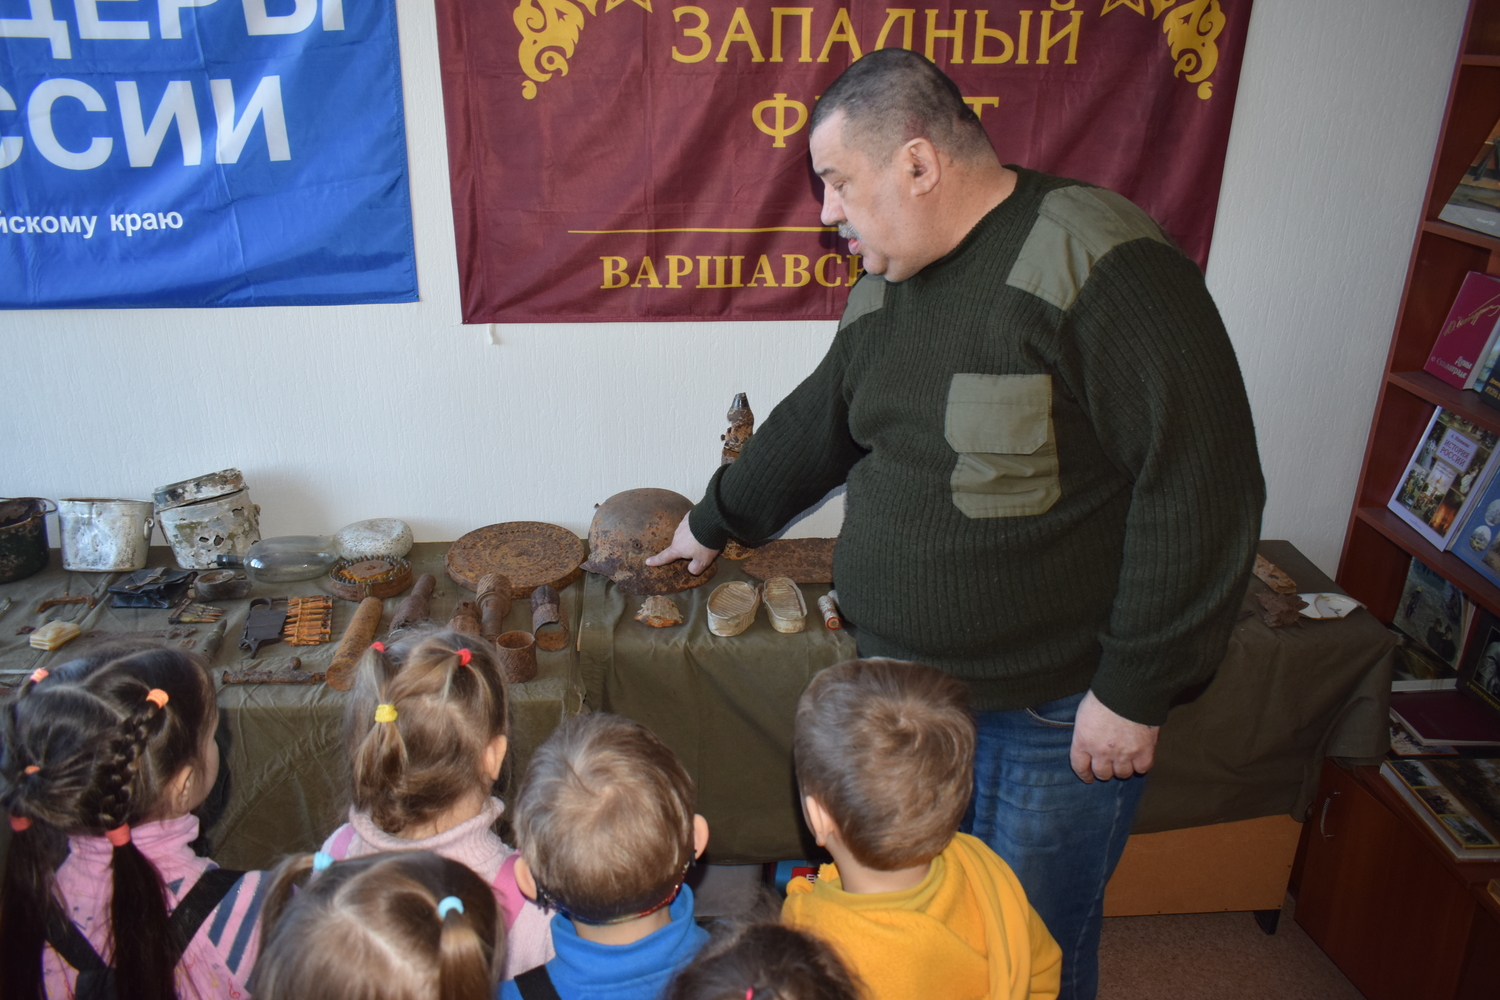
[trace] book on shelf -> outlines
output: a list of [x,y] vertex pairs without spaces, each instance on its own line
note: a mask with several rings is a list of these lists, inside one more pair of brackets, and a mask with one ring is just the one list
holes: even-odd
[[1403,475],[1386,506],[1439,550],[1449,549],[1476,498],[1483,492],[1495,465],[1497,435],[1480,427],[1453,411],[1439,407],[1435,411]]
[[1436,775],[1436,768],[1464,758],[1445,758],[1441,760],[1401,760],[1382,763],[1380,772],[1424,824],[1435,833],[1451,855],[1460,860],[1500,860],[1500,835],[1490,829],[1477,814]]
[[1490,480],[1472,504],[1461,528],[1453,537],[1452,552],[1496,586],[1500,588],[1500,474]]
[[1485,705],[1462,690],[1442,690],[1438,691],[1396,692],[1390,693],[1389,712],[1417,742],[1425,746],[1500,746],[1500,717]]
[[1485,707],[1500,721],[1500,618],[1479,608],[1460,663],[1455,692]]
[[[1414,557],[1408,569],[1407,579],[1392,624],[1408,641],[1401,645],[1408,648],[1409,655],[1401,658],[1408,674],[1422,677],[1453,676],[1458,668],[1469,621],[1473,616],[1472,604],[1459,588]],[[1423,660],[1437,660],[1437,666],[1434,670]]]
[[1468,389],[1482,387],[1491,374],[1500,344],[1500,279],[1472,270],[1466,277],[1453,303],[1423,369],[1456,388]]
[[1437,744],[1429,746],[1418,742],[1394,717],[1390,723],[1390,753],[1397,757],[1420,757],[1456,755],[1458,752],[1456,748],[1450,745]]
[[1500,133],[1500,121],[1497,121],[1439,215],[1439,219],[1466,228],[1494,236],[1500,236],[1500,152],[1497,152],[1496,140]]

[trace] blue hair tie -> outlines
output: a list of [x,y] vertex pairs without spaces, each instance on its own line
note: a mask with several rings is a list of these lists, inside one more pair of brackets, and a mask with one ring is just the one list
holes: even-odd
[[437,905],[437,914],[440,920],[445,919],[450,912],[464,913],[464,907],[462,902],[458,897],[449,895],[441,899]]
[[312,869],[317,872],[323,871],[330,867],[334,862],[334,858],[330,855],[322,851],[317,851],[312,858]]

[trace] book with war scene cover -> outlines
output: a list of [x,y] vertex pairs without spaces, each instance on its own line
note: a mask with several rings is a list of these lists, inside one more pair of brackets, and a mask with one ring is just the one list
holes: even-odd
[[1473,501],[1482,492],[1493,470],[1497,435],[1474,424],[1455,411],[1437,407],[1387,507],[1439,550],[1447,550],[1455,539]]
[[1500,153],[1495,142],[1500,135],[1500,121],[1497,121],[1483,144],[1439,215],[1440,220],[1494,236],[1500,236]]
[[1465,389],[1482,387],[1494,368],[1495,349],[1500,340],[1500,279],[1472,270],[1467,275],[1453,303],[1424,366],[1425,370],[1456,388]]

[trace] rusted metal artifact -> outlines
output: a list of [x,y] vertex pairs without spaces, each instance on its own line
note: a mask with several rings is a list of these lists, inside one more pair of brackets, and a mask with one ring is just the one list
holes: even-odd
[[169,624],[204,623],[216,622],[223,618],[225,613],[224,609],[194,602],[190,599],[184,598],[173,609],[168,618]]
[[480,619],[479,632],[483,637],[492,641],[505,630],[503,623],[512,603],[510,581],[501,573],[486,573],[478,582],[476,589],[476,600]]
[[324,682],[326,675],[322,672],[312,672],[301,670],[301,659],[295,656],[283,661],[276,661],[274,666],[266,664],[254,666],[247,666],[237,669],[225,669],[222,674],[222,681],[224,685],[257,683],[261,684],[310,685]]
[[822,615],[825,625],[830,630],[839,630],[842,625],[840,610],[837,603],[837,596],[836,591],[831,591],[818,599],[817,604],[819,610]]
[[418,577],[411,592],[398,607],[394,616],[388,636],[393,637],[402,631],[427,622],[430,615],[430,601],[435,588],[436,580],[433,574],[425,573]]
[[646,625],[655,628],[673,627],[682,624],[684,617],[677,605],[669,597],[658,595],[647,597],[634,617]]
[[444,562],[448,575],[467,590],[476,590],[480,578],[487,573],[499,573],[510,579],[512,599],[526,598],[536,586],[546,582],[561,591],[581,575],[580,564],[584,557],[583,543],[576,535],[561,526],[540,522],[520,521],[491,525],[466,533],[450,547]]
[[447,629],[476,637],[482,637],[479,608],[473,601],[460,601],[457,606],[453,615],[447,624]]
[[95,598],[86,594],[81,596],[67,596],[42,600],[37,606],[36,613],[40,614],[53,607],[57,606],[86,603],[90,609],[95,605]]
[[325,643],[330,640],[333,605],[333,598],[326,595],[295,597],[288,599],[288,612],[284,630],[284,639],[290,645],[305,646]]
[[728,637],[740,634],[753,622],[759,602],[759,590],[744,581],[732,581],[721,585],[714,590],[707,603],[709,629],[715,635]]
[[753,434],[754,416],[748,403],[747,395],[742,392],[736,394],[726,416],[730,423],[728,430],[721,437],[723,444],[721,456],[721,466],[732,464],[739,456],[744,446]]
[[193,584],[197,599],[207,601],[242,599],[247,596],[251,588],[251,581],[243,574],[238,574],[232,570],[213,570],[198,574]]
[[1296,582],[1275,565],[1257,553],[1254,565],[1253,573],[1273,591],[1279,594],[1295,594],[1298,589]]
[[346,691],[353,686],[356,664],[374,638],[383,610],[382,600],[369,596],[360,602],[346,630],[326,672],[326,680],[329,686],[337,690]]
[[239,644],[241,648],[249,651],[252,658],[257,655],[261,646],[280,641],[287,613],[285,607],[276,607],[277,603],[285,604],[285,598],[256,598],[251,601],[242,637]]
[[523,683],[534,679],[537,673],[534,636],[529,632],[517,630],[504,633],[496,638],[495,643],[500,662],[510,683]]
[[45,568],[49,560],[47,533],[45,521],[46,515],[57,510],[57,506],[45,498],[27,497],[0,500],[0,583],[8,583],[31,576]]
[[245,558],[251,545],[260,540],[258,517],[260,509],[252,502],[241,471],[231,468],[160,487],[154,493],[154,513],[180,566],[187,569],[211,569],[223,555]]
[[772,626],[777,631],[783,633],[795,633],[804,630],[807,611],[805,599],[798,584],[788,577],[780,576],[767,579],[762,588],[762,598],[765,603]]
[[1307,603],[1295,594],[1274,594],[1258,593],[1256,596],[1264,609],[1261,616],[1263,621],[1271,628],[1300,624],[1301,620],[1300,609],[1307,607]]
[[531,597],[532,619],[532,631],[538,649],[546,651],[562,650],[569,642],[569,629],[561,608],[560,596],[557,590],[549,585],[542,585],[534,590]]
[[644,560],[669,546],[677,525],[693,505],[686,498],[672,491],[646,488],[626,491],[612,496],[597,508],[589,532],[589,559],[582,568],[608,577],[625,592],[637,595],[671,594],[701,586],[713,577],[717,568],[713,563],[699,577],[688,573],[688,560],[678,560],[660,567],[648,567]]
[[833,554],[836,538],[776,539],[756,548],[744,562],[743,567],[746,574],[765,580],[778,576],[788,577],[800,584],[829,583],[833,582]]
[[343,560],[335,564],[328,574],[329,589],[344,600],[357,601],[370,597],[383,598],[395,596],[408,588],[412,581],[412,570],[408,560],[395,558],[378,558],[355,561]]

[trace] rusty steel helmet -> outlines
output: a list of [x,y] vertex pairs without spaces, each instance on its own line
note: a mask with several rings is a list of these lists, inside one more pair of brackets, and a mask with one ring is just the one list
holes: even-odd
[[646,566],[646,558],[668,547],[682,518],[693,506],[688,499],[673,491],[644,487],[619,493],[597,506],[589,534],[589,559],[581,565],[583,569],[609,577],[622,590],[635,595],[666,595],[698,587],[713,577],[717,567],[713,563],[698,577],[688,572],[688,560],[681,560],[659,567]]

